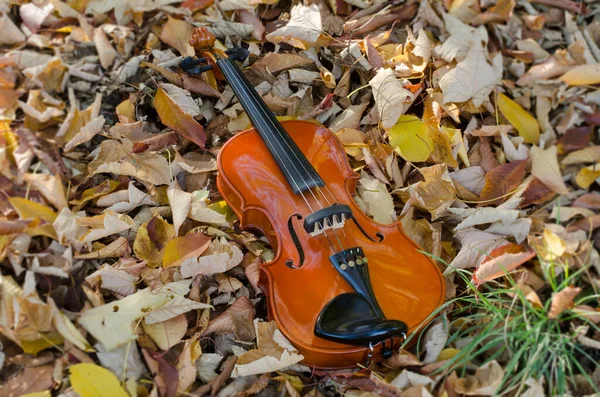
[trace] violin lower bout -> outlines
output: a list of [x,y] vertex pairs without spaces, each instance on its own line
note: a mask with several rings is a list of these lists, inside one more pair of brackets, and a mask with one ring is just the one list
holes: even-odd
[[[350,206],[357,221],[364,229],[364,233],[351,221],[346,221],[343,232],[336,230],[340,240],[330,241],[336,247],[349,248],[353,245],[362,247],[368,259],[369,272],[376,299],[387,318],[404,321],[411,332],[421,325],[433,311],[443,303],[445,288],[444,281],[438,266],[429,258],[417,251],[417,245],[403,233],[398,223],[387,225],[378,224],[362,213],[352,198],[358,177],[351,168],[341,144],[332,132],[320,126],[305,121],[288,121],[281,123],[326,184],[324,188],[312,188],[313,193],[305,192],[304,198],[293,193],[258,133],[254,128],[237,134],[224,145],[219,154],[217,184],[222,195],[240,219],[242,228],[258,229],[266,236],[276,253],[274,261],[261,265],[260,285],[266,294],[269,318],[276,321],[280,330],[305,358],[304,364],[324,369],[350,367],[365,363],[369,352],[369,347],[337,343],[314,336],[314,329],[318,315],[326,304],[336,296],[353,290],[335,269],[328,258],[334,253],[325,235],[312,237],[303,230],[303,218],[324,206],[336,203]],[[373,360],[381,360],[381,344],[375,346]],[[372,241],[378,232],[384,237],[381,242]],[[301,247],[296,246],[292,237],[294,232]],[[397,349],[400,341],[395,337],[393,349]]]

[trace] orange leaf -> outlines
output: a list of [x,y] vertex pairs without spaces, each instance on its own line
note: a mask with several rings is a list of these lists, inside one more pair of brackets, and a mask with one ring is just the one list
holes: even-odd
[[181,265],[184,260],[194,256],[198,257],[207,249],[210,244],[211,238],[201,233],[193,233],[185,236],[178,237],[171,240],[166,245],[163,258],[163,266],[164,268]]
[[191,116],[183,112],[183,111],[177,104],[166,92],[163,88],[159,88],[153,102],[155,108],[163,124],[167,125],[178,132],[187,139],[195,143],[200,147],[203,148],[206,141],[206,135],[203,127]]
[[485,202],[480,205],[487,205],[500,204],[506,200],[505,196],[519,185],[522,181],[525,175],[525,171],[526,163],[524,159],[519,161],[515,161],[498,166],[486,173],[485,178],[485,184],[479,199]]
[[473,282],[479,285],[483,283],[494,279],[503,276],[529,260],[535,256],[534,251],[517,244],[509,243],[492,250],[488,257],[477,269],[473,276]]
[[573,299],[583,290],[578,287],[569,286],[557,293],[552,296],[551,307],[549,315],[550,318],[557,318],[560,314],[566,310],[571,309],[574,305]]

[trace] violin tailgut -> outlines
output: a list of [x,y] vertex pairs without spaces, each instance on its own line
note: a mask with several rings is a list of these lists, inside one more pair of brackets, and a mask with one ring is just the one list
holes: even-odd
[[315,212],[305,218],[304,225],[305,231],[313,237],[321,234],[330,229],[338,229],[344,227],[345,221],[351,219],[353,216],[352,212],[349,206],[340,204],[335,204]]

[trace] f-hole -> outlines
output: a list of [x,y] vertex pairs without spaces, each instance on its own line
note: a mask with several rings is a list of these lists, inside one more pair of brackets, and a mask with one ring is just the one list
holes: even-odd
[[359,223],[354,216],[352,219],[363,235],[373,242],[382,242],[384,239],[384,235],[380,232],[375,233],[376,238],[370,237],[367,233]]
[[288,220],[288,227],[290,235],[298,253],[299,262],[296,266],[293,260],[289,259],[284,263],[289,267],[293,269],[297,269],[303,266],[305,258],[304,252],[294,228],[293,221],[294,218],[300,220],[303,218],[300,214],[293,214]]

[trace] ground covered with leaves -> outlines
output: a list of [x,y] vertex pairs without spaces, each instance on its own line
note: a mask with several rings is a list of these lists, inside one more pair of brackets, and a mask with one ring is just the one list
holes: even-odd
[[[0,5],[0,365],[0,396],[72,396],[279,395],[434,396],[485,395],[591,395],[600,389],[599,233],[600,221],[600,147],[596,131],[600,121],[600,3],[593,0],[422,0],[418,1],[348,0],[185,0],[1,0]],[[446,301],[433,323],[385,362],[355,371],[319,372],[303,365],[301,356],[266,317],[265,297],[258,287],[259,266],[275,255],[263,238],[240,230],[237,220],[215,187],[216,155],[228,138],[249,127],[249,119],[229,87],[211,72],[191,78],[179,69],[181,58],[195,54],[189,39],[196,27],[205,26],[217,37],[217,48],[247,47],[250,52],[244,71],[271,110],[282,120],[304,119],[325,125],[337,134],[361,179],[355,199],[368,215],[385,224],[399,220],[407,234],[438,262],[447,279]]]

